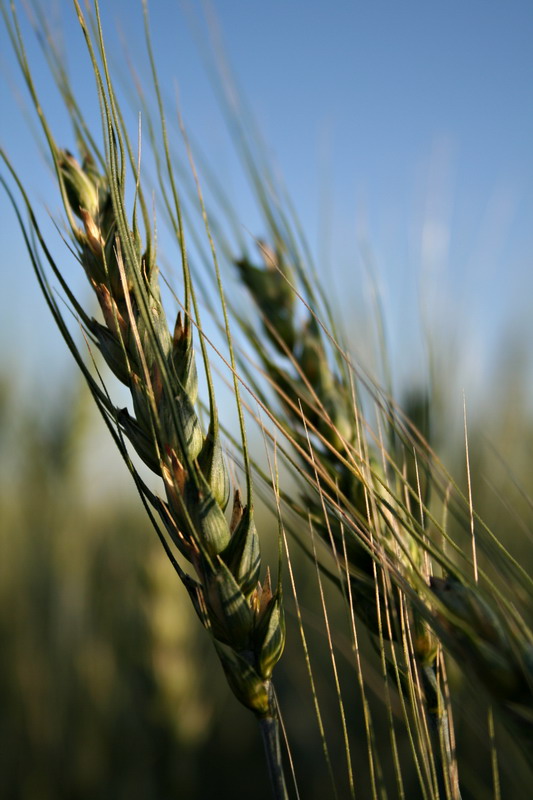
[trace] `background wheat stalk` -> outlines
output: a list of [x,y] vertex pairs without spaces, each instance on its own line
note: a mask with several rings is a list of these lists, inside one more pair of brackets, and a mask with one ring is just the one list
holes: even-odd
[[[431,507],[431,491],[442,498],[447,479],[423,437],[384,396],[375,395],[383,421],[378,435],[373,434],[366,421],[357,394],[364,381],[359,381],[347,356],[313,312],[313,297],[306,300],[307,320],[297,320],[297,273],[285,256],[291,249],[289,240],[280,239],[273,250],[264,243],[258,244],[265,264],[260,268],[244,257],[235,264],[262,317],[263,336],[257,334],[245,318],[240,318],[279,400],[278,425],[283,428],[306,477],[301,503],[292,503],[297,512],[312,520],[314,529],[333,552],[339,571],[335,580],[350,584],[350,595],[355,612],[376,638],[388,640],[404,649],[406,630],[403,614],[408,613],[413,660],[423,677],[427,714],[447,726],[446,712],[437,678],[439,641],[481,681],[528,753],[532,739],[531,717],[533,678],[531,668],[532,634],[513,608],[511,617],[502,616],[502,596],[495,596],[492,604],[478,583],[476,561],[470,564],[475,580],[436,543],[436,533],[442,534]],[[521,582],[529,579],[502,549],[499,557]],[[406,662],[402,690],[408,692],[410,664]],[[448,768],[455,770],[448,745]],[[384,573],[376,584],[376,568]],[[434,577],[434,568],[446,577]],[[391,671],[399,655],[390,660]],[[480,524],[479,537],[486,533]]]

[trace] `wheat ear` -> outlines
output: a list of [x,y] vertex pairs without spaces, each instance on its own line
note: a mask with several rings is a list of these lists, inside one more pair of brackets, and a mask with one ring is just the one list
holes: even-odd
[[[377,436],[368,445],[366,421],[360,410],[349,363],[308,305],[307,321],[301,322],[297,316],[296,275],[284,254],[288,250],[281,242],[275,250],[260,242],[264,265],[260,268],[245,257],[235,264],[260,313],[264,332],[278,357],[270,356],[266,341],[243,323],[280,399],[279,422],[287,432],[305,476],[303,506],[307,515],[311,508],[314,528],[345,568],[356,613],[374,636],[400,646],[405,634],[400,621],[405,612],[411,617],[411,652],[422,676],[429,719],[447,727],[446,711],[437,680],[438,643],[442,643],[473,679],[480,682],[527,752],[532,743],[533,643],[531,634],[515,610],[506,618],[502,613],[505,598],[494,595],[492,604],[486,590],[496,590],[487,580],[481,587],[430,538],[427,528],[439,529],[429,508],[429,489],[440,491],[438,468],[428,469],[424,488],[417,468],[417,481],[407,479],[404,453],[414,453],[421,467],[433,457],[421,436],[378,396],[386,423],[391,425],[391,439],[402,444],[404,463],[397,467],[395,454]],[[383,570],[383,597],[376,590],[375,571]],[[508,559],[508,569],[520,579],[516,566]],[[448,577],[432,577],[435,565]],[[456,546],[457,557],[465,558]]]
[[[75,5],[93,65],[99,93],[105,137],[105,157],[92,155],[84,126],[72,111],[84,163],[56,145],[35,89],[14,9],[11,21],[2,5],[10,37],[47,140],[66,211],[73,250],[99,302],[103,320],[93,319],[76,300],[44,241],[29,200],[6,156],[1,153],[20,190],[31,222],[28,230],[15,201],[15,206],[37,276],[59,328],[86,377],[94,397],[134,477],[153,522],[205,628],[209,631],[233,694],[259,719],[276,799],[287,797],[281,757],[277,705],[271,679],[272,671],[283,651],[285,636],[281,581],[273,589],[268,568],[260,583],[261,556],[253,512],[250,479],[247,475],[248,498],[245,504],[235,489],[230,521],[225,515],[230,489],[220,441],[217,410],[207,359],[205,363],[210,391],[210,419],[207,434],[203,431],[195,406],[197,399],[197,377],[192,331],[191,298],[193,294],[182,230],[180,242],[186,287],[185,307],[170,331],[162,303],[152,231],[132,153],[108,73],[98,9],[96,35],[103,71],[100,67],[89,31],[79,4]],[[90,346],[98,349],[113,373],[131,392],[132,411],[116,407],[106,389],[89,371],[68,328],[47,277],[41,254],[60,282]],[[129,456],[125,441],[129,441],[142,461],[163,481],[165,498],[157,497],[146,485]],[[132,222],[126,210],[125,185],[128,159],[137,176]],[[149,506],[158,514],[168,537],[184,559],[194,568],[190,575],[180,565]],[[146,246],[138,220],[138,207],[142,213]]]
[[216,411],[212,409],[208,433],[204,434],[196,412],[197,380],[191,321],[187,313],[179,313],[172,334],[168,328],[161,300],[155,254],[150,248],[143,251],[138,232],[124,229],[122,202],[118,206],[107,177],[98,173],[90,155],[86,155],[82,166],[70,153],[59,152],[58,165],[73,219],[78,218],[82,225],[71,225],[78,256],[98,300],[104,323],[91,318],[87,327],[114,375],[130,389],[134,414],[124,409],[117,411],[117,424],[146,465],[163,479],[167,499],[156,499],[156,508],[170,538],[183,557],[194,567],[196,577],[181,575],[202,624],[210,631],[229,684],[237,698],[261,720],[268,731],[277,718],[271,679],[272,670],[281,655],[284,643],[284,623],[281,590],[272,591],[269,570],[260,584],[261,561],[258,536],[250,504],[243,505],[238,489],[234,492],[232,514],[229,523],[224,513],[229,497],[229,483],[221,449]]

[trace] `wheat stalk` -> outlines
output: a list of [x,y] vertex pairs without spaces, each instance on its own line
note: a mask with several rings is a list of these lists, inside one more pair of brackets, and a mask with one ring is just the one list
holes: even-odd
[[[92,319],[69,293],[88,342],[99,350],[111,372],[130,390],[133,412],[115,406],[110,397],[83,368],[92,391],[132,471],[144,499],[154,508],[172,544],[194,570],[194,575],[185,572],[165,544],[202,624],[209,631],[229,685],[239,701],[254,713],[260,722],[275,798],[286,798],[279,734],[278,712],[271,676],[284,648],[285,628],[280,579],[273,589],[268,567],[262,581],[259,539],[254,520],[250,474],[246,475],[249,495],[245,504],[238,489],[234,490],[231,520],[225,514],[231,490],[221,446],[217,409],[207,360],[205,364],[210,393],[210,423],[205,434],[196,411],[198,389],[191,308],[194,292],[188,269],[183,229],[180,234],[186,301],[171,332],[162,303],[155,249],[137,171],[135,199],[144,216],[145,245],[135,207],[131,221],[127,220],[125,183],[127,152],[131,153],[108,74],[97,2],[97,42],[104,69],[100,71],[93,42],[81,8],[74,3],[95,69],[106,136],[104,169],[99,169],[86,141],[80,136],[83,162],[57,147],[36,95],[13,7],[11,20],[2,6],[12,41],[47,137],[68,220],[72,247],[98,301],[103,321]],[[43,290],[60,328],[81,366],[82,359],[68,331],[47,280],[36,245],[26,233],[27,244]],[[124,439],[129,441],[144,464],[163,480],[165,499],[150,493],[127,454]],[[39,241],[40,231],[25,192],[19,184],[29,213],[33,232]],[[65,289],[65,283],[42,238],[39,243]]]
[[[296,461],[304,477],[301,505],[292,504],[307,517],[311,511],[314,528],[334,555],[338,565],[340,586],[349,582],[355,613],[377,640],[388,641],[400,651],[405,647],[406,628],[401,616],[407,612],[413,660],[423,679],[426,712],[432,724],[449,727],[438,678],[439,643],[443,644],[469,674],[479,680],[527,753],[532,741],[533,671],[533,638],[520,616],[502,617],[504,597],[495,595],[492,602],[476,580],[468,579],[464,568],[452,561],[427,533],[438,528],[429,504],[429,489],[439,492],[439,469],[429,448],[416,430],[402,420],[398,411],[377,396],[378,412],[392,429],[391,444],[386,448],[382,435],[373,435],[361,410],[350,361],[313,312],[312,301],[307,302],[307,320],[301,321],[296,287],[299,275],[285,254],[290,251],[290,244],[279,238],[275,249],[259,242],[264,264],[259,267],[246,257],[236,261],[237,269],[262,318],[263,336],[255,334],[245,319],[240,320],[261,361],[280,402],[276,418],[297,454]],[[406,454],[414,455],[416,479],[407,476]],[[510,558],[500,549],[501,563],[521,578]],[[445,769],[455,772],[449,740]],[[404,664],[406,682],[398,688],[409,691],[408,659]],[[400,442],[401,463],[395,463],[394,442]],[[397,657],[393,654],[388,666],[394,670]],[[445,577],[432,575],[436,566]],[[419,474],[425,471],[425,488]]]
[[122,408],[117,414],[117,421],[145,464],[163,479],[167,500],[158,502],[158,512],[174,544],[196,571],[198,581],[187,581],[187,588],[204,625],[211,630],[231,684],[240,700],[260,716],[268,716],[272,708],[267,684],[283,643],[280,594],[273,595],[268,574],[261,587],[257,585],[261,566],[258,537],[250,506],[243,506],[238,490],[234,493],[232,518],[229,524],[224,514],[229,495],[229,485],[220,444],[217,419],[213,411],[208,434],[203,433],[194,407],[197,399],[197,379],[190,320],[179,312],[172,336],[166,324],[153,253],[141,250],[133,231],[129,231],[134,260],[127,259],[107,180],[96,173],[90,155],[85,158],[83,168],[69,153],[59,152],[58,162],[72,212],[83,222],[83,228],[72,228],[80,259],[99,302],[105,324],[92,319],[88,328],[112,372],[130,388],[135,415]]

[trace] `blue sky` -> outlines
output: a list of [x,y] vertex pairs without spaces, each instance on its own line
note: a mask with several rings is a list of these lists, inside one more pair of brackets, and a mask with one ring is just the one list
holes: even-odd
[[[359,308],[365,282],[360,255],[368,246],[377,269],[388,323],[391,350],[406,376],[422,371],[425,351],[420,316],[438,332],[446,328],[459,339],[469,379],[487,376],[487,366],[511,328],[523,326],[531,338],[531,299],[533,295],[533,4],[529,1],[396,2],[327,0],[216,1],[212,5],[235,76],[254,113],[273,160],[284,179],[311,244],[348,314]],[[202,51],[210,48],[207,30],[197,13],[200,3],[151,2],[151,20],[160,72],[171,95],[178,80],[181,107],[191,134],[200,142],[231,192],[244,229],[260,234],[207,74]],[[37,291],[5,196],[0,194],[0,231],[4,254],[0,328],[4,341],[16,337],[29,366],[40,360],[45,346],[48,359],[63,358],[59,340]],[[58,208],[27,123],[13,98],[13,83],[22,86],[2,30],[0,40],[2,117],[0,139],[35,198]],[[52,23],[63,30],[74,83],[87,103],[96,105],[87,60],[70,2],[48,3]],[[140,60],[144,58],[140,8],[134,0],[106,0],[104,22],[117,66],[122,62],[118,25]],[[31,31],[25,27],[29,58],[36,68],[41,96],[60,140],[66,122]]]

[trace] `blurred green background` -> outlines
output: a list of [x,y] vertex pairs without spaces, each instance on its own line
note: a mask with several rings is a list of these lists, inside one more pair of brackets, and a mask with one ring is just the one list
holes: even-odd
[[[0,796],[14,800],[76,800],[100,798],[138,800],[269,797],[268,781],[255,722],[228,692],[210,642],[194,616],[189,601],[162,550],[133,489],[121,476],[125,473],[76,376],[68,377],[50,402],[39,401],[39,388],[23,401],[10,377],[3,375],[0,410],[1,469],[0,564]],[[532,477],[528,466],[533,438],[533,425],[519,359],[497,372],[507,391],[494,391],[490,414],[477,415],[470,431],[473,494],[479,510],[525,566],[531,567]],[[276,671],[276,682],[302,798],[321,798],[333,796],[318,732],[292,601],[287,586],[288,648]],[[342,731],[320,607],[314,566],[293,550],[294,565],[318,693],[340,797],[348,796]],[[490,766],[485,714],[452,664],[459,759],[466,798],[490,797]],[[355,677],[346,621],[338,591],[325,585],[349,726],[358,797],[370,796],[360,694]],[[384,780],[395,797],[392,758],[377,657],[361,628],[362,654]],[[503,797],[527,797],[528,773],[504,732],[498,730]],[[445,408],[440,409],[434,439],[445,443],[448,459],[464,474],[461,433],[451,443]],[[419,797],[414,768],[401,723],[396,720],[408,797]],[[263,509],[258,519],[270,560],[275,562],[275,522]]]

